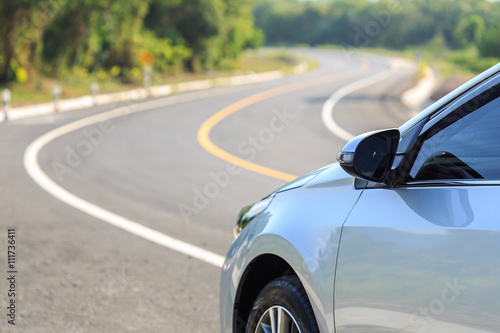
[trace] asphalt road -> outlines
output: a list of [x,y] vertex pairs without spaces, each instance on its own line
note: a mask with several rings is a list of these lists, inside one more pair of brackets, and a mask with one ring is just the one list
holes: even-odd
[[[328,51],[305,51],[319,60],[320,67],[305,74],[288,76],[279,80],[234,87],[223,87],[177,95],[155,100],[147,106],[128,103],[120,116],[71,131],[49,142],[38,151],[37,159],[41,169],[55,184],[82,200],[121,217],[215,254],[223,256],[233,240],[232,228],[240,207],[258,200],[283,184],[285,180],[246,169],[239,169],[208,151],[199,142],[198,131],[208,118],[234,104],[236,111],[214,123],[208,137],[211,143],[232,156],[290,175],[302,175],[332,162],[345,141],[329,131],[322,120],[323,105],[330,96],[341,88],[392,68],[390,77],[351,93],[338,101],[333,111],[336,124],[353,135],[375,129],[400,126],[410,115],[399,102],[398,95],[410,86],[415,68],[404,63],[394,66],[394,61],[383,57]],[[219,332],[218,296],[220,267],[157,244],[103,221],[59,200],[42,189],[27,173],[23,159],[27,147],[38,137],[65,124],[116,108],[109,106],[14,121],[0,124],[0,212],[2,228],[0,232],[1,262],[0,304],[3,309],[0,332]],[[16,326],[8,325],[7,240],[7,228],[16,228]]]

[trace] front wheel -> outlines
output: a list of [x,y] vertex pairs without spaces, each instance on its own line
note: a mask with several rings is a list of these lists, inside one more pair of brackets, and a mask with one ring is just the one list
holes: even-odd
[[251,311],[246,329],[246,333],[319,333],[319,331],[312,308],[305,291],[297,277],[293,276],[287,276],[275,279],[266,285],[260,293],[255,302]]

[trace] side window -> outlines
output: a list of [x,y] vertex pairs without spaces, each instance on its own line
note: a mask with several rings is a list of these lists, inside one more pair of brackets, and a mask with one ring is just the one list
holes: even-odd
[[462,179],[473,179],[500,180],[500,85],[497,85],[474,97],[440,120],[423,135],[424,139],[410,173],[410,177],[415,180]]

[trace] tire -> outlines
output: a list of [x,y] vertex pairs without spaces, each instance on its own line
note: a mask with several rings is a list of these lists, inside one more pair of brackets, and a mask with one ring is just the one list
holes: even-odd
[[[298,278],[294,276],[287,276],[275,279],[266,285],[262,290],[254,303],[249,316],[245,332],[250,333],[263,333],[267,332],[278,333],[320,333],[315,319],[314,314],[306,293]],[[278,318],[281,318],[281,328],[278,328]]]

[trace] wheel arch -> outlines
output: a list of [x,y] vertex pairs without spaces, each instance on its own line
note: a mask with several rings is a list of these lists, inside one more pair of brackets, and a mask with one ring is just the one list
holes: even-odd
[[240,283],[235,296],[235,300],[233,310],[233,332],[245,332],[246,323],[254,302],[260,292],[268,283],[277,278],[284,276],[292,275],[298,277],[298,276],[291,266],[282,258],[274,254],[263,254],[250,261],[241,277]]

